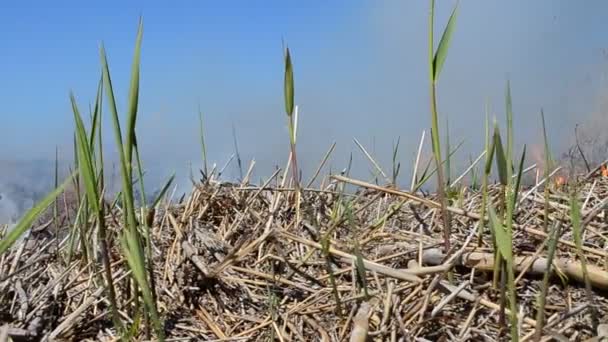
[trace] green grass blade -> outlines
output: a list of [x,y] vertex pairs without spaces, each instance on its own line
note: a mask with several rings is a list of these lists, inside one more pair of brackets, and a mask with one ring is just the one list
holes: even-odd
[[512,101],[510,83],[508,80],[507,82],[505,99],[506,105],[507,129],[507,142],[506,140],[507,148],[506,154],[507,170],[507,178],[510,182],[512,178],[513,166],[513,122]]
[[[490,221],[493,227],[497,247],[501,258],[503,258],[506,264],[507,270],[507,285],[509,290],[509,294],[511,317],[511,341],[518,341],[518,322],[516,304],[516,297],[514,279],[512,244],[512,233],[511,226],[509,223],[505,226],[500,222],[492,205],[490,205],[489,211]],[[500,258],[497,254],[496,259]],[[495,267],[495,271],[499,268]],[[511,204],[506,206],[511,207]],[[499,263],[494,265],[501,265]]]
[[71,225],[68,250],[67,257],[67,265],[71,264],[73,254],[74,250],[74,246],[78,232],[78,227],[80,222],[80,218],[84,209],[85,201],[79,201],[78,208],[72,224]]
[[242,161],[238,146],[238,142],[236,130],[234,124],[232,124],[232,133],[233,141],[237,163],[237,164],[239,171],[239,180],[243,180],[243,172]]
[[22,218],[10,231],[4,239],[0,241],[0,255],[7,251],[19,238],[24,233],[29,229],[34,222],[55,200],[57,196],[62,193],[65,188],[75,174],[74,174],[66,178],[62,184],[48,194],[37,204],[29,210],[26,213]]
[[429,52],[428,50],[429,66],[429,78],[432,82],[435,78],[434,76],[435,74],[435,65],[434,60],[435,56],[434,47],[434,12],[435,0],[430,1],[429,24],[428,44]]
[[97,138],[98,150],[97,157],[98,159],[97,164],[99,176],[98,180],[100,192],[105,188],[104,169],[103,143],[102,126],[102,122],[101,118],[103,99],[103,76],[100,76],[99,86],[97,95],[96,104],[98,105],[96,108],[99,118],[97,128],[98,133],[97,134],[98,140]]
[[549,145],[549,141],[547,135],[545,119],[544,113],[543,109],[541,109],[540,114],[541,116],[542,126],[544,145],[545,168],[544,173],[546,178],[551,171],[553,167],[552,164],[552,160],[551,151]]
[[[86,192],[86,202],[95,216],[98,227],[100,246],[106,279],[107,287],[113,315],[114,324],[118,330],[122,330],[122,326],[118,312],[114,287],[111,273],[109,257],[109,250],[103,208],[100,202],[100,194],[98,190],[97,173],[94,166],[93,158],[93,154],[90,148],[93,141],[88,141],[86,130],[83,123],[82,118],[78,109],[74,95],[71,92],[70,96],[76,127],[77,146],[80,169]],[[94,139],[93,134],[90,139]],[[85,241],[83,238],[83,246]]]
[[[548,178],[550,173],[553,168],[553,163],[546,130],[546,126],[545,121],[544,112],[541,108],[541,117],[543,134],[544,144],[544,155],[545,159],[544,174],[544,178]],[[547,232],[549,224],[549,187],[548,185],[548,180],[544,187],[544,197],[545,201],[544,205],[543,226],[543,231]]]
[[135,138],[135,130],[137,114],[139,95],[140,64],[141,56],[141,48],[143,32],[143,21],[140,17],[137,33],[135,49],[132,64],[131,77],[129,93],[129,97],[127,114],[126,143],[126,159],[128,164],[127,167],[131,167],[133,149],[131,148],[135,146],[134,140]]
[[168,190],[175,177],[175,173],[173,173],[163,187],[157,196],[154,200],[151,207],[154,208],[160,203],[160,201],[164,196]]
[[[127,115],[127,128],[125,142],[125,146],[120,146],[122,152],[121,165],[122,169],[123,197],[126,208],[126,221],[128,229],[123,236],[123,248],[134,277],[142,292],[147,309],[155,328],[158,339],[164,340],[164,332],[157,309],[149,282],[146,276],[146,264],[143,252],[141,237],[137,228],[138,226],[135,217],[132,176],[132,154],[133,150],[136,146],[136,139],[135,128],[139,87],[139,69],[141,44],[143,28],[142,21],[140,20],[137,36],[136,44],[131,76],[131,82],[129,96],[129,105]],[[119,127],[117,111],[115,114],[115,127]],[[109,81],[109,72],[106,62],[105,73]],[[116,129],[115,134],[120,137],[120,130]],[[110,94],[111,88],[106,88]],[[122,142],[118,139],[119,144]]]
[[522,154],[518,167],[518,171],[516,179],[515,186],[513,192],[513,199],[512,204],[515,208],[516,205],[523,173],[525,159],[526,153],[526,145],[524,145]]
[[[59,150],[57,146],[56,145],[55,153],[55,157],[54,178],[54,188],[60,187],[59,186]],[[54,201],[53,212],[53,220],[55,227],[56,231],[57,230],[59,229],[58,222],[58,203],[55,199]]]
[[103,89],[103,80],[104,79],[100,78],[97,91],[95,103],[92,116],[92,125],[89,140],[89,149],[94,152],[94,146],[96,139],[97,134],[99,134],[99,125],[101,125],[101,97]]
[[146,208],[146,196],[144,180],[143,164],[140,157],[139,150],[137,143],[137,139],[135,136],[133,140],[134,142],[134,148],[137,165],[138,178],[138,182],[140,187],[140,206],[142,206],[145,212]]
[[[109,103],[109,107],[112,115],[113,128],[117,147],[119,149],[119,153],[121,172],[124,176],[128,172],[125,166],[126,162],[123,144],[122,132],[113,89],[109,67],[104,46],[100,46],[100,56],[102,67],[103,81],[105,86],[107,99]],[[124,177],[120,177],[122,178],[123,191],[127,188],[128,184],[125,181]]]
[[489,146],[489,150],[487,154],[488,158],[486,161],[484,169],[484,173],[489,177],[489,176],[491,172],[492,163],[496,149],[496,142],[494,138]]
[[206,177],[208,177],[207,153],[207,149],[206,147],[204,130],[203,119],[203,115],[199,104],[199,129],[201,148],[202,155],[203,169],[205,176]]
[[392,181],[393,185],[397,186],[397,178],[399,174],[401,165],[399,161],[398,160],[398,153],[400,141],[400,137],[399,136],[396,143],[393,147],[392,162]]
[[291,117],[293,115],[294,105],[294,84],[293,67],[290,52],[288,46],[285,50],[285,61],[284,84],[284,94],[285,106],[286,114]]
[[[490,140],[489,110],[486,105],[485,132],[485,139],[486,159],[483,172],[482,179],[482,191],[481,218],[485,218],[486,212],[488,193],[488,181],[491,170],[492,163],[494,156],[495,147],[494,140]],[[486,223],[484,219],[479,221],[478,236],[478,246],[481,246],[483,241],[483,232],[486,226]]]
[[444,31],[438,46],[437,51],[434,58],[434,66],[433,81],[437,82],[441,71],[445,62],[456,21],[458,10],[458,2],[452,12],[446,27]]
[[510,232],[508,232],[506,227],[500,222],[492,205],[489,205],[489,211],[490,223],[492,224],[493,230],[496,237],[497,246],[502,256],[507,260],[512,259],[512,238]]
[[[355,263],[359,286],[363,289],[366,300],[369,299],[369,295],[367,285],[366,275],[366,271],[365,266],[363,261],[363,257],[357,240],[355,238],[354,243],[354,247],[353,251],[355,256]],[[352,210],[352,203],[348,203],[345,208],[350,229],[354,234],[355,225],[354,218]]]
[[[450,188],[451,182],[451,159],[449,153],[448,155],[445,162],[446,178],[446,186]],[[451,147],[450,146],[450,142],[449,123],[449,119],[446,119],[446,151],[450,151]]]
[[130,268],[133,272],[133,276],[143,295],[146,306],[157,334],[156,338],[164,341],[164,332],[148,281],[145,276],[146,264],[135,214],[133,188],[132,165],[132,153],[136,143],[135,128],[139,86],[139,71],[140,51],[142,35],[142,20],[139,24],[131,77],[127,118],[126,144],[123,145],[123,138],[111,80],[110,72],[104,47],[100,46],[100,56],[102,67],[103,78],[113,122],[115,136],[120,158],[122,190],[121,197],[125,220],[124,221],[126,228],[122,233],[121,243]]
[[155,326],[159,339],[164,340],[164,335],[162,326],[160,324],[160,318],[156,309],[151,289],[148,284],[148,280],[146,276],[146,269],[143,260],[143,255],[138,236],[129,231],[127,231],[123,236],[121,243],[128,263],[134,277],[139,286],[140,286],[144,301],[148,307],[150,315]]
[[[429,168],[430,168],[433,161],[434,160],[429,160],[421,176],[419,181],[416,184],[414,188],[413,192],[415,192],[419,190],[437,171],[437,167],[435,166],[429,173]],[[452,157],[459,149],[462,145],[463,145],[464,141],[462,141],[448,154],[448,158]],[[446,162],[447,159],[442,161],[441,165],[443,166]]]
[[354,243],[354,252],[356,259],[355,261],[357,274],[360,284],[361,288],[363,288],[365,298],[369,300],[369,295],[366,277],[366,269],[363,261],[363,257],[358,243],[356,240]]
[[499,129],[495,122],[494,135],[494,139],[496,160],[498,171],[500,181],[502,185],[507,186],[510,181],[508,175],[509,175],[506,156],[502,142]]
[[73,94],[71,92],[70,96],[76,128],[77,147],[78,157],[81,174],[85,187],[89,204],[94,213],[98,215],[99,209],[99,195],[97,190],[96,173],[93,164],[89,142],[85,128]]

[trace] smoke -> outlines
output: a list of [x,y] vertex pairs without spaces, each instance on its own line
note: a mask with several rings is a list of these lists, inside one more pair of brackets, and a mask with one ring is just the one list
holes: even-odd
[[[190,172],[198,179],[201,165],[197,112],[199,105],[204,115],[210,166],[213,162],[221,169],[234,151],[231,127],[235,126],[244,173],[252,159],[256,161],[252,180],[257,183],[285,165],[289,153],[287,119],[283,111],[281,37],[289,44],[294,63],[296,103],[299,107],[298,160],[307,181],[332,143],[338,143],[324,173],[331,169],[335,174],[347,166],[352,155],[354,177],[371,179],[376,170],[352,141],[360,141],[389,176],[392,168],[392,145],[400,138],[398,158],[401,165],[400,185],[408,186],[421,132],[426,129],[425,161],[430,149],[427,43],[428,1],[372,1],[341,11],[326,11],[321,18],[301,8],[303,15],[282,17],[276,13],[292,9],[280,6],[256,15],[232,15],[233,9],[206,8],[200,15],[218,15],[222,20],[209,21],[197,16],[187,16],[187,10],[176,5],[158,13],[144,9],[146,31],[144,38],[138,138],[146,170],[147,192],[151,194],[175,171],[178,193],[190,190]],[[507,79],[512,87],[516,149],[519,153],[523,144],[543,146],[539,110],[545,111],[549,139],[556,156],[568,150],[574,141],[574,127],[580,123],[580,137],[593,160],[603,159],[608,150],[602,146],[608,139],[605,118],[608,102],[602,105],[605,36],[603,15],[608,9],[607,2],[579,3],[554,0],[498,2],[474,0],[460,2],[460,11],[450,50],[438,86],[441,131],[445,134],[448,121],[452,146],[464,143],[454,156],[453,170],[463,170],[470,159],[475,159],[483,147],[485,108],[504,127],[504,95]],[[77,83],[76,93],[83,110],[94,95],[98,71],[95,41],[108,40],[114,84],[119,103],[127,93],[133,34],[138,12],[125,12],[124,16],[111,23],[119,34],[107,38],[108,32],[93,32],[84,57],[82,43],[60,49],[61,56],[49,56],[49,61],[63,60],[74,69],[51,78],[62,84],[32,82],[23,86],[21,97],[32,93],[49,94],[55,112],[62,113],[50,130],[44,120],[27,120],[31,131],[44,132],[45,142],[33,144],[34,139],[18,139],[9,122],[0,126],[11,145],[2,151],[4,160],[0,173],[0,222],[10,222],[53,186],[53,162],[29,162],[47,155],[43,145],[71,148],[72,128],[66,90]],[[108,182],[118,188],[120,174],[111,165],[117,161],[110,120],[104,121]],[[23,108],[22,116],[41,110],[37,101],[23,101],[5,76],[0,86],[15,93],[4,101],[7,108]],[[437,2],[436,32],[439,36],[456,1]],[[240,174],[234,159],[223,175],[236,180]],[[165,25],[172,15],[180,18],[178,25]],[[72,41],[71,32],[65,33],[64,41]],[[14,162],[13,155],[20,155],[21,162]],[[209,23],[215,27],[195,26]],[[16,64],[11,60],[0,66]]]
[[2,168],[0,168],[0,224],[12,223],[19,219],[20,216],[45,194],[52,189],[54,176],[54,163],[43,161],[7,161],[5,160],[1,162]]

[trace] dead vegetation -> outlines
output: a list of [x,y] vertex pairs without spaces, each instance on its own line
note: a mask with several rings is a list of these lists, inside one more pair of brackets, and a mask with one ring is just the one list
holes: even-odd
[[[152,226],[155,295],[164,324],[167,340],[196,340],[363,341],[367,338],[390,341],[501,340],[509,334],[500,318],[501,299],[492,285],[493,251],[489,235],[477,246],[480,193],[464,187],[460,199],[452,200],[448,208],[452,214],[452,249],[446,258],[443,253],[440,205],[434,197],[403,192],[335,175],[318,189],[302,189],[302,222],[295,227],[296,213],[291,201],[292,190],[280,185],[276,175],[262,187],[214,182],[198,183],[191,195],[180,203],[166,202],[156,210]],[[66,264],[67,237],[54,235],[49,222],[46,235],[33,232],[0,259],[0,330],[15,340],[112,340],[116,339],[99,265],[85,263],[77,254]],[[598,172],[589,176],[580,192],[584,222],[584,253],[593,290],[593,302],[588,302],[570,227],[567,200],[559,187],[551,184],[549,223],[563,225],[544,311],[547,319],[543,332],[544,340],[595,341],[608,320],[608,271],[608,217],[604,208],[608,192],[608,179]],[[547,261],[544,246],[548,236],[543,232],[544,198],[542,192],[533,187],[524,191],[515,214],[513,240],[521,340],[530,340],[534,333],[537,297]],[[111,261],[120,316],[134,328],[134,337],[145,339],[145,326],[133,303],[129,271],[117,245],[111,249]],[[108,233],[115,236],[121,228],[120,207],[107,214]],[[340,184],[355,184],[359,190],[351,194],[342,193]],[[490,187],[490,197],[499,195],[500,187]],[[598,317],[592,317],[591,306],[595,307]],[[593,319],[601,323],[595,332]],[[451,282],[446,275],[449,270],[453,275]]]

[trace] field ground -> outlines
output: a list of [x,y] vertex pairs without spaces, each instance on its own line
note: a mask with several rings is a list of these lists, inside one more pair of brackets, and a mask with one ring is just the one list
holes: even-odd
[[[320,188],[303,190],[298,214],[293,190],[277,172],[263,187],[210,181],[198,183],[190,196],[179,203],[164,201],[151,216],[155,295],[168,341],[197,340],[362,341],[357,334],[376,340],[393,341],[493,341],[508,338],[509,304],[501,301],[500,291],[492,286],[493,250],[487,227],[478,245],[480,193],[467,187],[449,204],[452,215],[452,249],[445,259],[439,205],[433,196],[404,192],[339,176],[326,178]],[[53,218],[30,232],[27,239],[0,258],[0,332],[18,340],[116,340],[117,333],[112,321],[99,263],[85,262],[81,250],[75,250],[68,263],[69,225],[56,227]],[[551,184],[549,226],[561,225],[561,232],[546,298],[544,340],[592,341],[608,323],[608,225],[603,207],[608,194],[608,179],[597,172],[584,177],[584,188],[580,190],[584,228],[584,256],[591,286],[591,301],[586,293],[580,259],[576,255],[567,196],[558,185]],[[543,231],[544,197],[540,187],[523,189],[515,215],[513,237],[519,329],[522,340],[530,340],[536,326],[537,300],[546,266],[546,235]],[[116,243],[111,248],[111,261],[120,316],[137,329],[138,339],[145,339],[146,326],[134,307],[128,267]],[[121,225],[121,211],[115,207],[106,217],[110,236],[116,236]],[[358,192],[340,193],[340,184],[356,184]],[[491,197],[500,196],[500,186],[490,186]],[[506,306],[506,317],[500,314],[501,302]],[[74,207],[63,214],[74,214]]]

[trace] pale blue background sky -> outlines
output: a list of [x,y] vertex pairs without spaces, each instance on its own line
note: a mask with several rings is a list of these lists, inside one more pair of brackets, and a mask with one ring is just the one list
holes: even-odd
[[[377,156],[388,170],[392,141],[401,136],[401,160],[411,162],[421,131],[428,127],[427,37],[428,1],[173,1],[24,1],[0,2],[0,114],[1,160],[52,158],[57,144],[67,156],[71,151],[72,118],[67,94],[73,88],[83,109],[93,100],[99,73],[98,44],[103,40],[107,48],[114,84],[119,100],[125,100],[138,16],[143,14],[144,24],[139,132],[146,162],[159,177],[173,170],[186,170],[189,161],[199,162],[197,107],[199,103],[206,116],[210,158],[221,164],[233,153],[230,124],[235,123],[245,164],[253,157],[258,161],[260,178],[275,164],[285,163],[287,134],[282,98],[282,37],[291,46],[295,66],[296,100],[300,107],[300,160],[305,172],[310,172],[334,139],[338,143],[333,168],[343,168],[352,150],[357,158],[361,155],[352,142],[353,137],[370,147],[374,141]],[[608,2],[598,0],[582,2],[549,0],[529,1],[498,1],[462,0],[453,42],[439,85],[439,104],[442,116],[449,116],[453,142],[466,139],[461,159],[477,153],[481,145],[485,99],[490,99],[495,113],[502,119],[506,77],[512,81],[515,114],[516,136],[521,142],[539,143],[539,108],[544,106],[554,145],[569,143],[575,121],[582,122],[595,110],[602,96],[608,31],[605,26]],[[436,32],[443,29],[455,0],[437,1]],[[367,177],[368,165],[359,159],[358,166]],[[404,168],[403,182],[409,179],[410,168]]]

